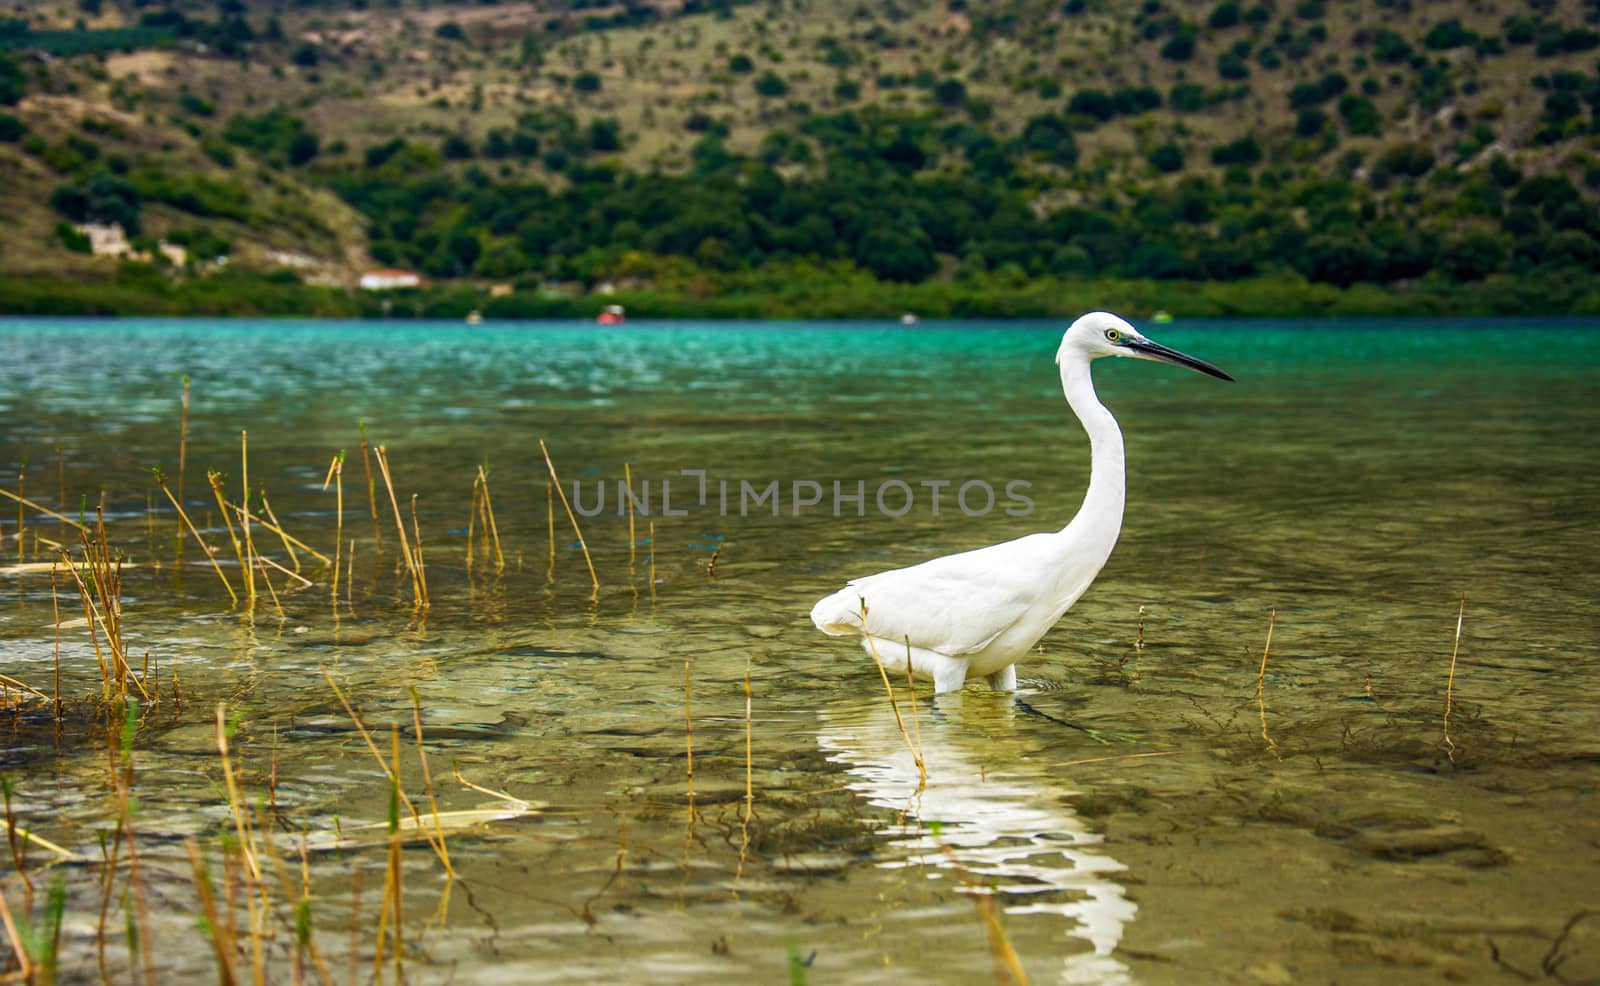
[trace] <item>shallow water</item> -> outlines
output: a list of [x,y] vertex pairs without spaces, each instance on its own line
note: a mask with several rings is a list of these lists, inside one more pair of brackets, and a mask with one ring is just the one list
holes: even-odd
[[[385,818],[388,784],[318,669],[327,667],[386,749],[391,722],[406,728],[405,787],[420,799],[408,687],[416,687],[442,811],[493,803],[448,774],[539,804],[536,813],[485,821],[452,834],[453,888],[425,846],[406,850],[408,981],[781,980],[792,948],[814,982],[969,981],[995,975],[974,889],[995,895],[1010,943],[1033,982],[1584,981],[1600,974],[1600,847],[1600,669],[1596,636],[1600,330],[1589,322],[1176,323],[1150,334],[1233,372],[1235,385],[1131,360],[1099,363],[1096,383],[1126,432],[1130,502],[1120,544],[1097,582],[1024,665],[1016,698],[984,691],[898,703],[926,758],[924,787],[870,658],[810,627],[809,605],[848,578],[1066,523],[1087,481],[1087,443],[1061,398],[1052,358],[1062,326],[765,324],[495,325],[254,322],[0,321],[0,478],[9,489],[26,455],[26,493],[73,516],[104,494],[113,541],[127,553],[123,613],[129,649],[180,675],[182,701],[148,713],[133,743],[152,942],[162,978],[213,976],[181,836],[214,848],[229,820],[213,729],[217,702],[239,719],[232,752],[252,804],[273,787],[280,831],[355,843],[310,855],[318,939],[342,979],[356,872],[360,963],[370,970],[386,848],[358,826]],[[147,468],[177,475],[180,374],[193,379],[184,501],[195,521],[227,543],[203,473],[216,468],[237,498],[240,429],[249,430],[249,472],[290,532],[326,552],[335,542],[334,492],[321,490],[331,455],[346,448],[344,537],[357,539],[352,581],[333,605],[325,568],[301,556],[314,585],[236,609],[191,542],[180,548]],[[62,693],[78,698],[59,742],[46,715],[8,715],[0,758],[20,824],[91,857],[116,816],[92,701],[100,681],[85,628],[61,629]],[[0,575],[0,671],[50,690],[56,635],[48,574]],[[387,449],[402,507],[414,491],[433,605],[415,614],[386,503],[377,553],[360,463],[358,421]],[[67,979],[94,980],[99,868],[72,864],[62,958]],[[473,467],[487,459],[506,567],[465,567]],[[585,511],[607,483],[605,510],[581,521],[600,588],[596,592],[560,501],[548,502],[540,438]],[[650,502],[632,537],[615,495],[625,464]],[[684,668],[693,719],[694,804],[688,800]],[[16,517],[0,502],[0,558],[13,560]],[[128,974],[120,929],[107,941],[112,981]],[[1462,597],[1465,604],[1445,738],[1445,696]],[[287,981],[288,932],[278,932],[273,981]],[[15,911],[22,892],[7,860],[3,887]],[[59,523],[28,517],[33,532],[60,540]],[[24,561],[51,554],[25,536]]]

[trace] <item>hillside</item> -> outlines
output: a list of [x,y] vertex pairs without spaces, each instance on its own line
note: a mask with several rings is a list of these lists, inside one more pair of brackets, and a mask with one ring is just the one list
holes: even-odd
[[1108,279],[1178,282],[1296,281],[1338,289],[1371,286],[1568,310],[1600,305],[1585,283],[1599,265],[1600,3],[1412,3],[1405,0],[1030,2],[783,0],[755,3],[261,3],[238,0],[160,6],[80,0],[32,5],[0,30],[0,201],[12,234],[0,241],[0,269],[13,277],[134,281],[156,277],[86,253],[70,222],[121,220],[140,249],[162,239],[189,247],[176,282],[247,270],[286,281],[347,285],[374,264],[417,269],[440,285],[503,282],[581,292],[602,284],[685,299],[814,282],[929,286],[933,305],[960,314],[962,285],[1026,296],[1030,288]]

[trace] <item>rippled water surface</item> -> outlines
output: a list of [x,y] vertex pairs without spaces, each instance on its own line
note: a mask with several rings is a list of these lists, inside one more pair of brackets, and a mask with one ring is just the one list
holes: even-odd
[[[908,745],[871,658],[809,625],[810,604],[852,577],[1065,524],[1087,483],[1088,444],[1063,400],[1052,359],[1063,325],[628,324],[0,321],[0,484],[46,506],[89,519],[103,495],[110,541],[124,553],[123,641],[162,689],[132,737],[144,934],[160,980],[212,978],[184,836],[217,859],[231,820],[214,724],[224,702],[237,780],[298,879],[303,839],[316,939],[335,979],[373,976],[390,786],[322,672],[346,693],[386,756],[397,725],[405,790],[426,801],[411,717],[415,689],[439,808],[449,815],[454,884],[420,840],[404,851],[407,982],[783,981],[797,962],[809,982],[980,981],[1004,974],[1005,951],[983,917],[989,900],[1020,965],[1034,983],[1579,982],[1600,979],[1600,563],[1600,329],[1578,322],[1185,323],[1149,327],[1152,336],[1225,367],[1237,384],[1123,359],[1097,364],[1096,383],[1127,434],[1128,507],[1120,544],[1095,585],[1021,667],[1018,694],[896,695]],[[52,867],[69,892],[61,947],[63,979],[85,981],[131,978],[119,888],[101,934],[101,844],[117,826],[96,657],[76,591],[60,573],[58,632],[47,562],[71,531],[30,511],[20,546],[13,502],[0,502],[0,672],[52,693],[59,633],[63,728],[35,701],[4,715],[0,757],[17,823],[82,858]],[[290,533],[344,565],[336,603],[327,566],[256,528],[260,550],[313,584],[270,571],[277,598],[235,606],[149,477],[157,464],[177,491],[181,376],[191,379],[183,501],[233,581],[243,582],[205,472],[238,500],[246,430],[249,477]],[[381,477],[376,542],[357,423],[387,452],[408,533],[413,493],[432,606],[417,612]],[[505,569],[466,564],[475,467],[486,461]],[[292,981],[293,915],[279,914],[264,948],[269,981]],[[559,500],[549,498],[541,438],[577,507],[599,589]],[[325,474],[346,449],[342,528]],[[27,909],[12,855],[0,872],[10,910]],[[625,465],[648,516],[617,511]],[[451,764],[470,782],[531,803],[525,812],[457,782]],[[50,852],[26,855],[42,900]]]

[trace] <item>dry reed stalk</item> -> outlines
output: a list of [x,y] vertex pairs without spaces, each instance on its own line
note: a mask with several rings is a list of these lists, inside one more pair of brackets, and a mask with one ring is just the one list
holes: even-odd
[[[294,913],[293,924],[295,933],[293,980],[296,984],[303,983],[304,956],[308,954],[324,986],[335,986],[332,974],[312,937],[311,906],[308,865],[305,841],[303,835],[299,847],[301,882],[298,890],[299,898]],[[294,899],[298,891],[272,839],[266,839],[261,842],[262,851],[272,864],[285,902]]]
[[235,530],[231,516],[238,510],[227,502],[222,487],[222,474],[214,470],[208,470],[207,477],[226,527],[238,564],[242,570],[246,565],[242,543]]
[[1145,618],[1146,606],[1140,605],[1138,615],[1138,621],[1136,633],[1135,648],[1136,654],[1141,655],[1145,645],[1144,640]]
[[238,597],[233,588],[218,564],[214,555],[206,544],[198,531],[189,519],[178,500],[172,493],[158,474],[156,480],[163,492],[173,504],[183,523],[212,565],[219,578],[224,584],[234,604],[238,603]]
[[346,598],[347,606],[352,605],[353,577],[353,569],[356,547],[356,542],[353,537],[350,541],[346,575]]
[[422,606],[427,607],[432,603],[427,589],[426,568],[422,539],[416,511],[417,494],[413,493],[410,502],[413,534],[415,539],[413,550],[417,565],[418,575],[422,591]]
[[984,925],[995,971],[996,984],[1005,984],[1008,980],[1020,986],[1028,986],[1029,980],[1001,922],[998,902],[993,892],[985,892],[972,877],[950,846],[940,839],[940,848],[949,857],[958,876]]
[[358,418],[358,428],[360,432],[363,465],[369,501],[369,508],[374,530],[375,545],[380,557],[383,549],[379,516],[375,494],[375,487],[370,464],[369,447],[366,430],[363,422]]
[[1138,759],[1157,758],[1204,753],[1216,753],[1225,752],[1224,748],[1208,748],[1204,749],[1150,752],[1105,756],[1080,759],[1046,765],[1051,769],[1062,768],[1107,762]]
[[13,786],[9,778],[0,778],[0,793],[3,793],[7,843],[14,867],[22,880],[25,892],[25,907],[31,911],[35,888],[26,866],[26,852],[29,840],[24,836],[19,845],[18,835],[21,830],[17,822],[11,799]]
[[417,607],[425,606],[425,594],[417,564],[411,550],[388,466],[385,446],[380,445],[374,450],[390,501],[397,528],[404,562],[411,577],[413,590],[414,602]]
[[0,922],[3,926],[12,949],[18,960],[19,969],[16,975],[18,982],[33,983],[33,966],[3,894],[0,894]]
[[185,840],[185,846],[190,859],[192,878],[210,934],[210,941],[216,958],[220,985],[225,986],[234,986],[240,981],[234,962],[235,945],[232,940],[232,928],[225,925],[217,910],[215,898],[198,843],[192,837]]
[[262,565],[273,568],[282,574],[300,583],[302,588],[311,587],[314,583],[302,575],[283,566],[269,557],[257,555],[256,559],[258,566]]
[[96,629],[96,613],[90,592],[69,557],[68,569],[75,581],[80,597],[102,679],[102,701],[109,701],[111,697],[113,676],[112,669],[108,668]]
[[540,445],[555,491],[559,495],[577,537],[585,558],[594,588],[598,590],[599,582],[584,537],[580,529],[564,491],[560,486],[559,481],[550,456],[542,438]]
[[486,519],[489,534],[492,539],[497,573],[504,570],[505,564],[495,516],[493,509],[486,468],[482,465],[478,465],[478,479],[481,485],[482,497],[482,506]]
[[342,534],[343,501],[342,490],[342,470],[345,454],[343,449],[332,458],[329,471],[322,488],[325,493],[330,480],[335,481],[336,497],[336,551],[332,563],[331,597],[336,604],[339,578],[340,557],[343,543]]
[[187,425],[190,400],[190,379],[186,374],[181,376],[182,384],[182,394],[180,426],[179,470],[177,485],[179,499],[183,496],[186,467]]
[[[864,597],[860,598],[863,635],[867,641],[889,698],[898,730],[912,755],[919,772],[919,792],[926,782],[926,770],[921,753],[912,740],[905,727],[895,694],[873,637],[866,632],[868,607]],[[908,674],[910,659],[908,643]]]
[[111,849],[108,856],[105,851],[105,840],[102,834],[101,848],[104,865],[101,876],[101,900],[99,909],[96,940],[97,965],[103,982],[111,982],[106,965],[105,950],[106,930],[112,891],[114,887],[117,863],[120,857],[122,826],[122,821],[119,816],[111,841]]
[[363,871],[358,863],[354,869],[351,879],[351,913],[348,931],[347,986],[357,986],[357,957],[359,953],[359,944],[361,897]]
[[745,768],[746,790],[744,820],[748,822],[753,812],[753,760],[752,751],[753,729],[751,674],[748,663],[744,679],[744,692],[746,701],[745,716]]
[[476,784],[466,779],[459,771],[459,766],[452,761],[452,772],[455,779],[465,787],[491,797],[516,805],[521,810],[526,811],[531,809],[530,803],[507,793],[493,790]]
[[128,860],[128,888],[125,892],[125,900],[131,894],[135,906],[129,923],[129,940],[131,949],[143,958],[145,984],[158,983],[155,973],[153,953],[145,941],[150,922],[140,855],[138,851],[134,818],[132,787],[134,764],[132,740],[138,721],[138,702],[129,696],[124,701],[125,713],[121,740],[123,767],[120,778],[113,771],[122,834],[127,844]]
[[552,484],[547,482],[546,486],[547,496],[547,523],[549,558],[549,568],[552,573],[556,557],[556,550],[553,507],[554,497]]
[[60,683],[60,634],[61,628],[59,607],[56,565],[53,562],[51,570],[51,585],[54,631],[54,706],[55,718],[58,728],[63,717]]
[[482,510],[481,504],[480,479],[474,476],[472,492],[472,500],[469,512],[469,525],[467,529],[465,567],[470,575],[474,564],[474,540],[476,532],[476,521]]
[[421,766],[430,809],[434,822],[435,830],[441,850],[441,861],[450,879],[455,879],[456,875],[450,860],[440,818],[429,764],[424,743],[422,720],[420,714],[420,698],[416,688],[409,689],[412,700],[414,726],[416,737],[418,755]]
[[325,565],[332,563],[332,559],[262,516],[253,513],[224,499],[222,508],[242,517],[247,515],[250,521],[266,530],[278,535],[294,546],[309,554]]
[[43,692],[13,677],[0,673],[0,687],[11,689],[30,694],[48,702],[50,697]]
[[685,703],[684,708],[686,741],[688,804],[690,819],[692,824],[694,808],[694,783],[693,738],[691,706],[691,689],[690,660],[684,660],[684,681]]
[[1268,734],[1264,700],[1264,676],[1267,665],[1273,631],[1275,627],[1275,608],[1269,618],[1269,626],[1256,685],[1256,695],[1261,728],[1261,735],[1269,750],[1275,757],[1281,757],[1276,743]]
[[381,753],[376,746],[364,724],[332,677],[325,666],[318,667],[339,700],[377,761],[380,767],[394,784],[400,801],[410,813],[414,823],[443,864],[449,856],[442,843],[435,843],[433,836],[423,824],[420,814],[402,789],[398,788],[398,775],[392,774]]
[[913,732],[915,736],[915,755],[919,766],[919,770],[923,770],[922,778],[925,783],[926,773],[922,766],[925,762],[924,758],[924,750],[920,733],[920,721],[917,710],[917,696],[915,688],[914,674],[911,663],[911,646],[907,635],[905,642],[907,652],[906,673],[910,698],[911,717],[913,721]]
[[271,523],[273,532],[278,534],[285,550],[289,556],[295,572],[299,573],[301,569],[300,563],[292,542],[284,532],[282,526],[270,505],[264,487],[259,490],[263,513]]
[[[266,560],[263,556],[257,555],[253,558],[257,568],[260,572],[263,580],[267,587],[269,595],[280,618],[282,618],[285,614],[274,588],[267,574],[265,564]],[[274,567],[283,568],[276,563],[272,563]]]
[[654,525],[652,520],[649,526],[648,576],[652,601],[654,601],[656,580],[654,546],[655,548]]
[[82,524],[72,520],[61,514],[0,487],[0,495],[17,502],[21,505],[52,518],[81,532],[86,533],[88,529]]
[[[390,747],[394,755],[394,791],[389,797],[389,876],[386,881],[394,890],[394,907],[395,925],[392,940],[395,944],[395,986],[405,983],[405,891],[402,886],[406,871],[400,864],[400,806],[396,795],[400,790],[400,727],[396,725],[389,730]],[[379,934],[378,948],[381,955],[384,942]]]
[[17,505],[17,523],[15,537],[19,563],[24,559],[24,507],[21,501],[25,495],[25,478],[27,463],[27,458],[24,454],[20,460],[17,481],[17,497],[19,501]]
[[225,703],[219,702],[216,708],[216,741],[220,756],[231,813],[241,853],[251,877],[257,885],[261,887],[261,871],[253,850],[254,842],[252,828],[241,806],[241,796],[232,768],[229,747]]
[[1449,670],[1442,722],[1443,740],[1447,748],[1447,757],[1454,766],[1455,746],[1449,732],[1449,721],[1453,706],[1453,684],[1464,619],[1465,596],[1464,592],[1461,598]]
[[632,495],[631,478],[631,466],[625,462],[625,486],[628,492],[628,518],[629,562],[630,570],[635,563],[636,540],[635,525],[635,508]]
[[241,430],[241,464],[242,468],[241,485],[242,500],[241,523],[244,538],[245,560],[245,581],[248,599],[253,603],[256,593],[254,583],[254,574],[251,562],[255,552],[250,524],[247,437],[247,431]]
[[735,876],[736,880],[741,880],[749,844],[749,827],[753,811],[753,757],[752,753],[753,717],[751,680],[750,669],[748,663],[744,678],[745,710],[745,767],[746,793],[743,811],[741,817],[741,835],[739,855]]

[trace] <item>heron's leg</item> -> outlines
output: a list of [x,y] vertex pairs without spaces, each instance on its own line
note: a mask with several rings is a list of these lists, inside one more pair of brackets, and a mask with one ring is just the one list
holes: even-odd
[[960,691],[964,687],[968,666],[965,660],[957,659],[933,652],[924,651],[915,654],[913,666],[934,678],[935,694]]
[[986,680],[992,690],[1003,691],[1015,691],[1017,686],[1015,665],[1013,664],[986,676]]

